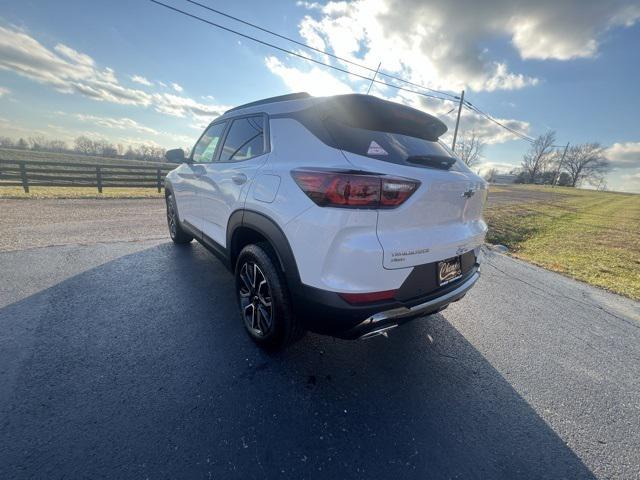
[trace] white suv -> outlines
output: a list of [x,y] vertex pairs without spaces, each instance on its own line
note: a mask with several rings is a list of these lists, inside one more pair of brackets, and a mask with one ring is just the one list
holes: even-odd
[[165,178],[168,225],[174,243],[188,243],[194,238],[219,257],[234,274],[240,315],[251,338],[263,347],[281,348],[300,338],[305,330],[351,339],[369,337],[383,333],[412,318],[435,313],[463,297],[479,278],[478,252],[487,230],[482,214],[487,192],[485,181],[473,173],[437,139],[448,129],[438,118],[406,106],[365,95],[314,97],[301,93],[262,100],[231,109],[209,125],[186,159],[182,149],[167,151],[167,159],[181,164]]

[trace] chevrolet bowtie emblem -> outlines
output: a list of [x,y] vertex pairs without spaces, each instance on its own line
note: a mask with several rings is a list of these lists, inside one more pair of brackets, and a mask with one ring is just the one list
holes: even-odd
[[475,193],[476,192],[472,189],[470,189],[462,193],[462,196],[466,198],[471,198]]

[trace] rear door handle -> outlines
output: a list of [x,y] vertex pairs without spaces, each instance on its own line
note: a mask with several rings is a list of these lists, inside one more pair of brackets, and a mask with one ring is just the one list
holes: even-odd
[[243,173],[239,173],[232,175],[232,179],[235,184],[240,185],[244,184],[247,180],[247,176]]

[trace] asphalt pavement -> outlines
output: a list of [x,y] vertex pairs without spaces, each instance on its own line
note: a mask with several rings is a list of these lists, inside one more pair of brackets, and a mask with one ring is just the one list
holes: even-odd
[[640,478],[640,308],[639,304],[493,252],[487,252],[479,283],[465,298],[439,314],[399,327],[387,338],[348,342],[310,334],[284,353],[268,354],[257,349],[246,335],[236,311],[231,275],[198,244],[178,247],[165,240],[148,240],[114,226],[114,236],[55,246],[21,243],[0,253],[0,478],[213,478],[217,479],[286,478],[435,478],[576,478]]
[[487,252],[479,284],[461,301],[439,314],[399,327],[390,337],[351,342],[311,335],[282,354],[266,354],[255,347],[244,332],[233,299],[232,278],[209,253],[196,244],[180,248],[166,241],[150,240],[47,247],[0,253],[0,478],[423,478],[637,478],[640,474],[640,310],[638,304],[498,254]]

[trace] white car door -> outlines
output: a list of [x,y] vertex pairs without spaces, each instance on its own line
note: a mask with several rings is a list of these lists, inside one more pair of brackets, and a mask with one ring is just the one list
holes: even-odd
[[199,205],[196,194],[197,169],[194,169],[194,165],[185,162],[178,167],[175,171],[175,177],[172,182],[173,191],[178,210],[178,214],[181,222],[190,224],[190,225],[199,229],[198,222],[199,217],[198,213]]
[[199,198],[202,215],[202,230],[204,234],[222,247],[226,247],[226,233],[229,216],[244,204],[248,188],[257,171],[266,161],[268,157],[269,145],[268,135],[266,131],[268,123],[266,115],[254,114],[233,119],[224,138],[224,142],[213,163],[205,164],[206,173],[199,179]]
[[182,173],[177,172],[184,181],[183,191],[184,207],[179,202],[179,210],[183,221],[186,221],[198,230],[203,230],[203,223],[200,198],[206,172],[206,166],[211,164],[214,161],[218,147],[227,123],[223,122],[213,124],[208,127],[193,148],[189,163],[181,166]]

